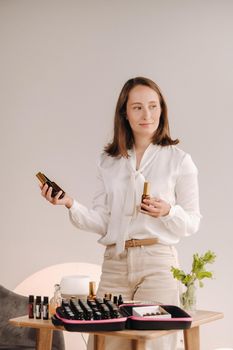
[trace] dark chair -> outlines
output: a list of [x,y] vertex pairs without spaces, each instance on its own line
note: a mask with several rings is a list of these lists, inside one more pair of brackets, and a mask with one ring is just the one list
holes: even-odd
[[[7,289],[0,285],[0,350],[35,350],[36,342],[36,330],[29,328],[21,328],[15,327],[9,324],[8,321],[10,318],[14,318],[20,316],[26,315],[28,311],[28,298],[24,296],[15,293]],[[52,350],[65,350],[64,340],[62,332],[58,331],[54,331],[53,334]]]

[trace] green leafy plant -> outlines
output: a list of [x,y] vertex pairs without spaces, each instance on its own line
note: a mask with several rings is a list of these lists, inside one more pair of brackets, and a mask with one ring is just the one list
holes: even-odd
[[186,290],[181,296],[181,300],[182,306],[186,309],[191,309],[195,308],[196,297],[195,294],[195,281],[198,281],[200,288],[204,285],[202,281],[205,278],[212,278],[214,274],[210,271],[206,271],[206,264],[211,264],[215,261],[216,257],[215,253],[209,250],[205,254],[201,255],[197,253],[193,255],[193,259],[191,272],[187,274],[182,270],[179,269],[172,266],[170,271],[173,273],[173,277],[179,281],[186,286]]
[[209,250],[204,254],[199,256],[199,254],[197,253],[193,255],[193,259],[192,268],[191,272],[187,274],[182,270],[179,269],[172,266],[171,269],[174,278],[180,281],[186,286],[187,286],[197,280],[199,281],[199,286],[203,288],[203,284],[202,280],[205,278],[212,278],[213,276],[212,272],[206,270],[205,267],[206,264],[210,264],[214,262],[216,258],[216,254],[213,252]]

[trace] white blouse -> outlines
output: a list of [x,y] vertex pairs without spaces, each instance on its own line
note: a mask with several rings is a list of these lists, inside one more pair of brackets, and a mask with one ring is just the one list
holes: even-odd
[[[93,201],[92,210],[75,201],[69,211],[70,217],[73,224],[80,229],[97,233],[101,235],[99,242],[104,245],[116,244],[116,253],[118,254],[124,250],[124,241],[133,238],[138,239],[156,237],[162,244],[173,245],[178,243],[181,237],[191,235],[198,230],[201,216],[199,209],[198,173],[197,169],[189,155],[175,146],[162,146],[150,144],[142,157],[139,169],[136,170],[136,156],[134,150],[129,151],[130,158],[117,158],[102,154],[98,165],[97,189]],[[151,183],[150,196],[162,199],[171,204],[171,210],[167,216],[156,218],[139,212],[144,183],[146,181]]]

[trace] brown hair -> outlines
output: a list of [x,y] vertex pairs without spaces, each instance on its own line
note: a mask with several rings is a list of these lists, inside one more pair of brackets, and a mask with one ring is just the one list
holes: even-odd
[[144,77],[137,77],[129,80],[125,83],[120,93],[117,103],[115,111],[114,126],[114,132],[113,141],[107,145],[104,149],[107,154],[113,157],[128,157],[128,150],[132,148],[134,143],[134,139],[132,131],[128,121],[126,118],[126,107],[130,91],[137,85],[142,85],[147,86],[154,90],[158,94],[160,102],[161,108],[161,112],[159,125],[152,138],[151,143],[163,146],[174,145],[179,143],[179,139],[172,140],[170,134],[168,118],[167,107],[166,103],[159,87],[156,83],[149,79]]

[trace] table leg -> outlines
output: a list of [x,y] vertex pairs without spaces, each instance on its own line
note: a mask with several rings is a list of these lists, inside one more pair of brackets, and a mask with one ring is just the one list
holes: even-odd
[[146,342],[144,339],[132,339],[132,349],[135,350],[145,350],[145,346]]
[[100,335],[96,335],[95,333],[94,338],[94,350],[104,350],[105,348],[105,336]]
[[44,328],[39,328],[38,330],[37,328],[36,339],[36,350],[51,350],[52,346],[52,344],[53,330]]
[[200,350],[200,341],[199,330],[199,326],[184,330],[184,336],[185,350]]

